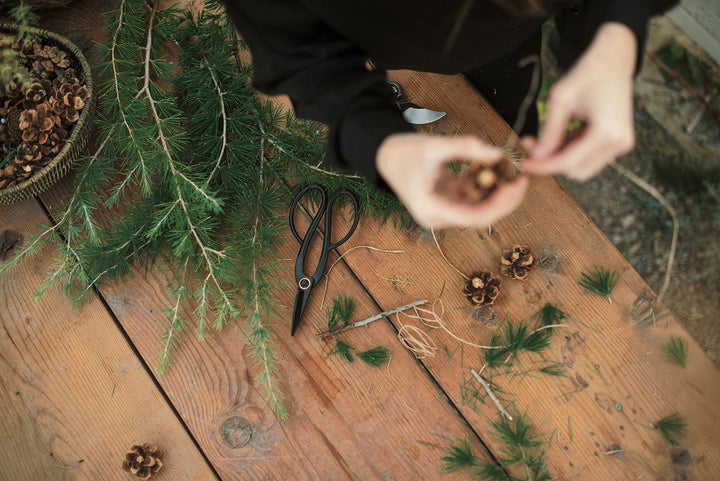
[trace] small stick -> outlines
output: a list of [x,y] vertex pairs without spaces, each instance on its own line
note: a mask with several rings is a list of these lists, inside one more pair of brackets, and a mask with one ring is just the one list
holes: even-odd
[[416,307],[429,302],[426,300],[422,299],[412,303],[386,311],[361,321],[356,322],[331,331],[324,332],[316,335],[320,338],[324,338],[329,337],[353,328],[365,326],[377,320],[404,310]]
[[474,369],[470,369],[471,373],[476,379],[485,389],[491,399],[500,411],[505,417],[511,421],[513,420],[512,416],[510,415],[500,403],[488,384]]

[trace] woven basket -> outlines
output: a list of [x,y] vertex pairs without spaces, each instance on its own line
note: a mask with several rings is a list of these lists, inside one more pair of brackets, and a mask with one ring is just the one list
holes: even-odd
[[[85,85],[90,95],[70,135],[62,149],[46,166],[29,178],[11,187],[4,189],[0,189],[0,204],[8,204],[39,195],[55,183],[69,171],[72,163],[79,155],[86,145],[92,126],[96,100],[96,95],[89,65],[81,51],[69,40],[55,33],[44,30],[32,28],[28,32],[43,39],[43,41],[61,48],[76,59],[85,77]],[[0,32],[12,34],[17,32],[17,25],[0,23]]]

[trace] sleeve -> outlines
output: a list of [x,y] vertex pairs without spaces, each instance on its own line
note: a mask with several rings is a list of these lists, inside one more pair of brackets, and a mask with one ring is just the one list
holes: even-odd
[[617,22],[626,25],[635,33],[638,43],[638,68],[641,61],[647,33],[647,24],[651,16],[661,14],[678,4],[679,0],[588,0],[585,9],[587,22],[585,31],[593,36],[602,23]]
[[288,94],[298,116],[327,124],[329,128],[327,143],[326,161],[331,165],[356,171],[373,183],[386,188],[376,169],[375,160],[377,149],[385,138],[392,133],[413,130],[395,106],[390,88],[386,84],[384,71],[368,71],[365,65],[367,58],[366,54],[315,16],[298,1],[286,0],[225,0],[228,13],[251,51],[253,59],[253,86],[267,95]]

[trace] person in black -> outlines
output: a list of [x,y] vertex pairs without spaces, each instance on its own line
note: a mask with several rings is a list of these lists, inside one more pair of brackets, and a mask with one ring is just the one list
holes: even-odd
[[[528,53],[539,53],[541,24],[553,13],[557,24],[581,54],[567,74],[551,89],[547,119],[536,138],[537,112],[530,112],[524,144],[530,154],[522,169],[529,174],[561,174],[584,181],[634,146],[632,85],[648,18],[677,3],[669,0],[566,0],[562,1],[522,0],[225,0],[228,12],[253,55],[253,86],[268,95],[288,94],[298,117],[321,121],[329,126],[326,159],[329,164],[357,171],[376,184],[393,190],[421,226],[437,228],[451,226],[480,227],[508,214],[520,204],[529,183],[525,175],[502,187],[482,205],[472,206],[446,198],[436,190],[442,164],[453,159],[492,162],[500,158],[500,151],[471,136],[447,138],[419,134],[403,120],[385,80],[385,69],[406,69],[447,74],[464,73],[508,122],[513,123],[519,106],[527,93],[533,66],[518,67],[517,61]],[[584,119],[588,126],[579,139],[563,148],[565,128],[571,116]],[[523,7],[543,3],[529,15]],[[378,67],[375,71],[367,68],[368,58]]]

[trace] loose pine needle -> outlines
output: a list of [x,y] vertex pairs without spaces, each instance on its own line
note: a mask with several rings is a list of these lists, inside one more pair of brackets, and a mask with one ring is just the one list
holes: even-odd
[[341,357],[352,363],[354,359],[352,352],[358,350],[353,346],[346,342],[341,340],[337,340],[333,348],[327,356],[333,355]]
[[586,271],[582,272],[578,284],[589,291],[603,297],[609,298],[620,279],[620,275],[615,271],[596,265],[592,268]]
[[664,345],[664,349],[667,357],[670,361],[675,363],[685,368],[687,361],[687,341],[679,336],[673,335]]
[[547,375],[559,377],[568,377],[566,373],[565,364],[561,362],[555,362],[542,367],[539,370],[540,372]]
[[659,420],[652,424],[653,428],[659,430],[668,442],[672,445],[678,445],[680,440],[684,437],[687,429],[687,424],[684,418],[676,412]]
[[380,345],[366,351],[361,352],[357,354],[360,359],[370,366],[375,367],[379,367],[386,363],[389,359],[391,355],[391,350],[383,345]]
[[331,331],[342,325],[344,325],[348,323],[356,307],[356,302],[354,298],[348,297],[340,293],[336,298],[333,299],[332,305],[326,307],[326,313],[328,330]]
[[447,472],[454,471],[459,469],[470,468],[478,466],[478,461],[473,452],[468,439],[464,438],[456,444],[451,444],[445,451],[446,455],[440,458],[444,465],[443,470]]

